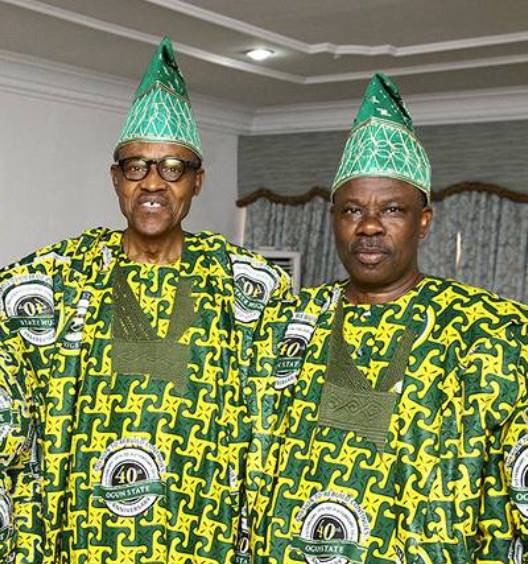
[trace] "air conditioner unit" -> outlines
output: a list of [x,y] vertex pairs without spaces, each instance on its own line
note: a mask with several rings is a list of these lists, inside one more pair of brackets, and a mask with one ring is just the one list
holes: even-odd
[[280,267],[289,275],[292,281],[292,286],[295,293],[299,292],[301,284],[301,254],[297,251],[280,250],[273,247],[262,247],[253,251],[264,257],[271,263]]

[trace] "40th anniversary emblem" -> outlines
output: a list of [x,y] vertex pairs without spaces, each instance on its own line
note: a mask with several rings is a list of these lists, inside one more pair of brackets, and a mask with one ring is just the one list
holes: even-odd
[[95,465],[95,470],[101,471],[101,482],[95,485],[93,495],[96,501],[104,503],[115,514],[126,517],[134,517],[144,512],[154,504],[157,498],[164,495],[165,485],[161,479],[161,475],[167,470],[161,454],[157,448],[143,439],[128,438],[112,442]]
[[296,312],[287,327],[284,335],[278,346],[278,353],[274,368],[274,374],[275,378],[274,387],[277,389],[283,389],[296,382],[302,367],[306,350],[314,332],[317,319],[315,316],[301,312]]
[[517,443],[511,451],[506,461],[506,466],[511,473],[511,496],[512,500],[516,505],[521,514],[528,518],[528,435],[524,435]]
[[363,545],[370,534],[369,522],[364,510],[349,496],[343,493],[328,491],[323,491],[312,496],[302,507],[297,520],[302,523],[300,535],[294,538],[292,544],[293,548],[302,552],[306,561],[310,564],[348,564],[352,562],[361,562],[364,549]]
[[47,276],[36,274],[12,277],[0,287],[0,304],[8,319],[8,324],[11,329],[19,332],[27,342],[37,346],[45,346],[53,343],[55,339],[53,292],[51,279]]
[[278,277],[275,271],[267,265],[245,257],[236,256],[232,256],[232,263],[234,283],[235,313],[237,319],[243,322],[250,322],[258,319],[263,308],[270,298],[272,293],[278,282]]

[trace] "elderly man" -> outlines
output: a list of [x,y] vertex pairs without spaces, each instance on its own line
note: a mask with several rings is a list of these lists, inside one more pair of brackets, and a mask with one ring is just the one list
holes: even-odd
[[255,359],[248,376],[253,393],[254,445],[248,462],[250,542],[255,562],[328,564],[400,562],[424,563],[517,562],[528,545],[523,517],[528,515],[528,409],[526,401],[527,309],[481,289],[420,273],[417,257],[419,243],[431,223],[429,158],[413,132],[412,122],[394,82],[380,73],[371,80],[347,143],[332,189],[332,211],[337,250],[349,276],[346,281],[303,291],[297,301],[269,303],[255,341]]
[[288,282],[282,273],[212,233],[184,233],[182,223],[203,182],[202,147],[184,81],[175,62],[171,41],[163,39],[140,85],[117,146],[111,176],[127,226],[125,232],[97,229],[43,249],[2,271],[0,278],[0,548],[2,562],[143,563],[225,563],[234,555],[239,512],[240,452],[247,438],[242,422],[245,412],[241,390],[247,343],[267,300],[284,292]]

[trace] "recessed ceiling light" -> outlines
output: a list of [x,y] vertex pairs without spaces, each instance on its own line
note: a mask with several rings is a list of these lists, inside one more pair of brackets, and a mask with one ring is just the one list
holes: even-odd
[[267,59],[272,56],[273,56],[274,52],[272,50],[268,49],[261,48],[257,48],[246,52],[245,54],[250,58],[256,61],[263,61]]

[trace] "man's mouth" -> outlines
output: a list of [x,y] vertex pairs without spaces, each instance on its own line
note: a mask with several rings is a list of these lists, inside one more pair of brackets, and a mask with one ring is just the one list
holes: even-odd
[[388,253],[385,249],[372,247],[360,247],[352,250],[353,254],[357,259],[361,263],[365,265],[375,265],[383,261],[388,255]]
[[153,201],[149,201],[141,204],[141,207],[154,208],[158,208],[162,207],[162,204],[158,202]]
[[138,206],[142,209],[150,211],[156,211],[160,209],[168,206],[168,202],[166,197],[164,196],[152,194],[153,195],[143,195],[138,198]]

